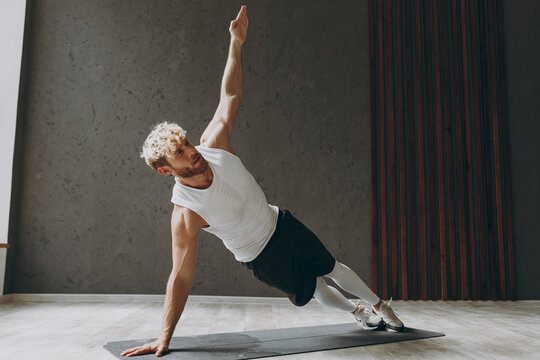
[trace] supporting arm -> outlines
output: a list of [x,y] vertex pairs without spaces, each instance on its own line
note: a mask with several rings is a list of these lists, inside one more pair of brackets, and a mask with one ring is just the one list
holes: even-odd
[[172,239],[173,267],[167,284],[163,315],[162,329],[159,336],[155,341],[133,348],[124,351],[120,354],[127,357],[151,353],[156,353],[157,356],[161,356],[168,351],[168,347],[174,332],[176,326],[184,309],[193,281],[196,265],[196,255],[198,238],[198,234],[200,227],[201,218],[188,210],[175,205],[171,219]]

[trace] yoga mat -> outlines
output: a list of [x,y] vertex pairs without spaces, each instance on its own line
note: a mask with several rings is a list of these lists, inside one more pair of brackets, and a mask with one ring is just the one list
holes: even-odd
[[[251,359],[292,354],[327,350],[426,338],[443,336],[445,334],[406,327],[404,332],[400,333],[389,332],[382,330],[371,331],[362,329],[355,323],[340,324],[291,328],[238,332],[179,337],[173,337],[169,347],[169,353],[163,356],[167,360],[192,359],[209,360],[218,359],[222,360]],[[124,350],[152,341],[156,339],[143,339],[139,340],[116,341],[108,343],[103,347],[120,359],[128,359],[119,355]],[[155,359],[155,353],[133,357],[139,359]]]

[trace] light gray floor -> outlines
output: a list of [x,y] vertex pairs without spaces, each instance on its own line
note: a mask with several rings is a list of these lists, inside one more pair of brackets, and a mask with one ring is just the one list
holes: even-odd
[[[406,326],[445,333],[444,337],[296,355],[283,356],[275,359],[501,359],[540,359],[540,301],[498,302],[442,301],[394,301],[394,308]],[[134,297],[108,299],[76,297],[72,300],[65,296],[58,299],[32,298],[17,297],[0,299],[0,359],[97,359],[111,360],[116,359],[101,347],[109,341],[156,337],[160,329],[162,306],[159,298],[142,299]],[[188,303],[175,333],[176,336],[329,324],[352,321],[352,315],[324,308],[313,302],[302,308],[298,308],[281,299],[256,299],[250,303],[249,299],[192,297]]]

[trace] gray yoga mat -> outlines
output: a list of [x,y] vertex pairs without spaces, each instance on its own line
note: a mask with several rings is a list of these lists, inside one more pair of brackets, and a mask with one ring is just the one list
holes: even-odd
[[[163,357],[167,359],[199,359],[203,360],[218,359],[222,360],[235,359],[250,359],[344,348],[442,336],[445,334],[412,328],[406,328],[403,333],[397,333],[380,330],[371,331],[362,329],[355,323],[340,324],[291,328],[228,333],[221,333],[195,336],[173,337],[169,346],[170,352]],[[153,339],[117,341],[107,343],[104,347],[118,358],[128,359],[119,355],[122,351],[155,340]],[[135,356],[138,359],[156,359],[154,354]]]

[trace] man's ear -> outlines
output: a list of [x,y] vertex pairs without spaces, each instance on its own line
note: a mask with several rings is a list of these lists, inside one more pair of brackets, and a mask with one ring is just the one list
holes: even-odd
[[157,172],[163,175],[170,176],[168,175],[172,175],[172,170],[168,167],[164,166],[157,168]]

